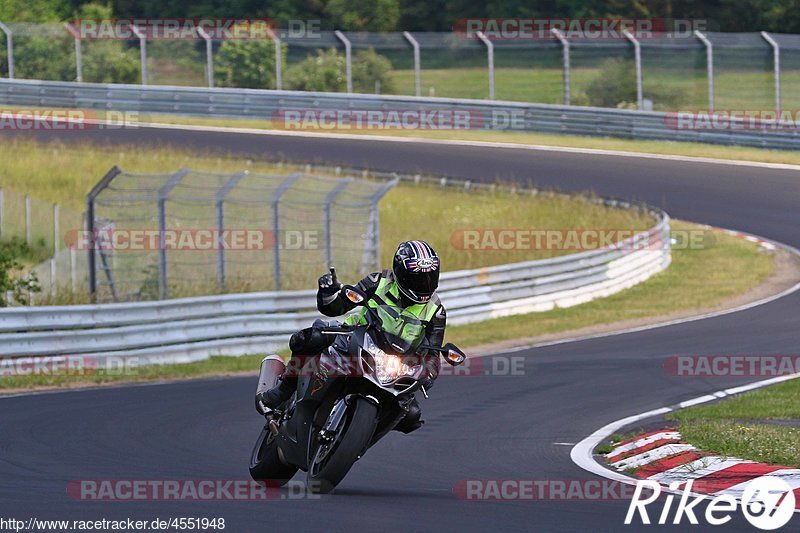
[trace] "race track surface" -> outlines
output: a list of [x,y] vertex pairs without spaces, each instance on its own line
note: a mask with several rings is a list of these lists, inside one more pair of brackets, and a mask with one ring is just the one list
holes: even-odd
[[[453,486],[466,479],[593,480],[593,476],[571,463],[569,446],[613,420],[758,379],[697,379],[670,377],[663,367],[666,358],[675,354],[796,354],[800,340],[800,292],[771,303],[729,315],[645,331],[544,347],[517,354],[527,356],[524,376],[441,377],[428,400],[421,400],[426,426],[412,435],[391,434],[359,461],[333,496],[295,501],[282,492],[274,502],[84,502],[67,496],[66,486],[73,479],[246,479],[249,452],[262,423],[251,407],[255,378],[234,378],[35,395],[0,399],[0,516],[83,519],[116,518],[225,517],[228,531],[516,531],[616,531],[660,528],[622,525],[629,501],[464,501],[454,496]],[[747,231],[800,247],[800,175],[797,171],[704,163],[525,150],[164,130],[139,129],[60,134],[62,142],[172,144],[252,156],[445,174],[472,179],[510,179],[568,190],[593,190],[599,194],[642,200],[661,207],[676,217]],[[725,529],[748,532],[753,528],[737,516]],[[30,133],[46,140],[59,135],[51,132]]]

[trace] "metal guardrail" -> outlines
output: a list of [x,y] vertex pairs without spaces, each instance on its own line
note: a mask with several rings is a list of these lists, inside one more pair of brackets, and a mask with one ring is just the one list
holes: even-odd
[[[143,358],[147,361],[185,362],[207,358],[210,354],[235,355],[266,352],[284,346],[290,334],[308,325],[316,316],[314,291],[287,291],[214,296],[147,302],[69,306],[0,309],[0,357],[33,357],[90,356],[98,358],[116,357],[132,359]],[[449,324],[463,324],[510,315],[570,306],[614,293],[636,284],[667,267],[671,261],[669,216],[659,210],[649,210],[659,220],[654,227],[614,246],[559,257],[442,274],[439,294],[447,307]]]
[[[165,114],[208,117],[282,120],[282,113],[287,110],[408,110],[465,111],[485,129],[612,137],[643,140],[660,140],[738,145],[778,149],[800,149],[800,133],[797,128],[775,129],[754,129],[743,117],[731,118],[729,128],[677,129],[675,116],[667,113],[605,108],[462,99],[241,89],[216,89],[169,86],[148,86],[0,79],[0,105],[92,109],[103,111],[137,112],[141,114]],[[517,119],[513,127],[508,125],[510,116]]]

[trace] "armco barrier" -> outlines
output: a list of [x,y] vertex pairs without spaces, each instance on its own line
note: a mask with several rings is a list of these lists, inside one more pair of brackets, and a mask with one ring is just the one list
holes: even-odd
[[[55,357],[68,355],[104,357],[153,358],[170,362],[185,362],[204,359],[213,354],[236,355],[265,352],[284,346],[290,334],[308,325],[316,316],[314,291],[287,291],[200,297],[148,302],[0,309],[0,357]],[[615,246],[546,259],[442,274],[440,295],[448,311],[448,324],[461,324],[511,315],[574,305],[623,290],[666,268],[671,261],[669,216],[660,210],[647,208],[658,222],[652,229],[637,234],[622,246]]]
[[744,119],[731,119],[735,126],[724,129],[681,130],[669,127],[672,121],[666,113],[618,109],[461,99],[242,89],[219,89],[64,82],[34,80],[0,79],[0,105],[92,109],[103,111],[134,111],[143,114],[171,114],[192,116],[273,119],[280,110],[293,109],[426,110],[467,110],[486,118],[522,115],[522,123],[515,131],[615,137],[630,139],[700,142],[782,149],[800,149],[800,134],[797,128],[778,130],[755,130],[744,126]]

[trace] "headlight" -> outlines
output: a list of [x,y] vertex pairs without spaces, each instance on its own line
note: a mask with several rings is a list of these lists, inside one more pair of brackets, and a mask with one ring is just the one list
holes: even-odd
[[403,357],[392,354],[388,354],[377,346],[368,335],[365,335],[364,349],[371,354],[375,362],[375,371],[378,381],[382,384],[388,384],[402,377],[414,375],[418,368],[419,364],[409,364],[405,362]]

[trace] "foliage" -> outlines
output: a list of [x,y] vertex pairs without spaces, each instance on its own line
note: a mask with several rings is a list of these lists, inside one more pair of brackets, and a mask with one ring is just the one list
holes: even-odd
[[351,31],[365,31],[382,32],[395,30],[400,16],[400,8],[397,0],[329,0],[324,11],[335,28],[345,28]]
[[258,88],[275,89],[275,43],[270,40],[229,40],[224,41],[215,57],[214,67],[215,85],[223,87]]
[[[585,91],[589,105],[601,107],[630,107],[636,103],[637,97],[635,64],[631,61],[617,58],[610,58],[603,63],[597,76],[590,82]],[[647,87],[645,96],[653,100],[656,105],[663,108],[673,108],[678,107],[685,96],[680,90],[661,87]],[[573,102],[577,105],[583,105],[583,103]]]
[[[35,272],[25,277],[14,277],[23,269],[19,259],[24,256],[29,255],[33,252],[25,242],[17,238],[4,241],[0,241],[0,295],[4,296],[8,291],[12,292],[13,301],[20,304],[27,304],[29,294],[41,291]],[[4,297],[0,297],[0,307],[6,307],[6,302]]]
[[[316,91],[328,91],[337,92],[346,90],[346,57],[336,49],[327,50],[317,50],[316,55],[311,55],[302,61],[290,67],[286,73],[286,87],[293,90]],[[392,66],[388,59],[378,54],[372,49],[360,51],[354,54],[352,60],[352,76],[354,92],[369,93],[374,92],[376,80],[380,82],[382,92],[393,92],[393,86],[390,74]]]

